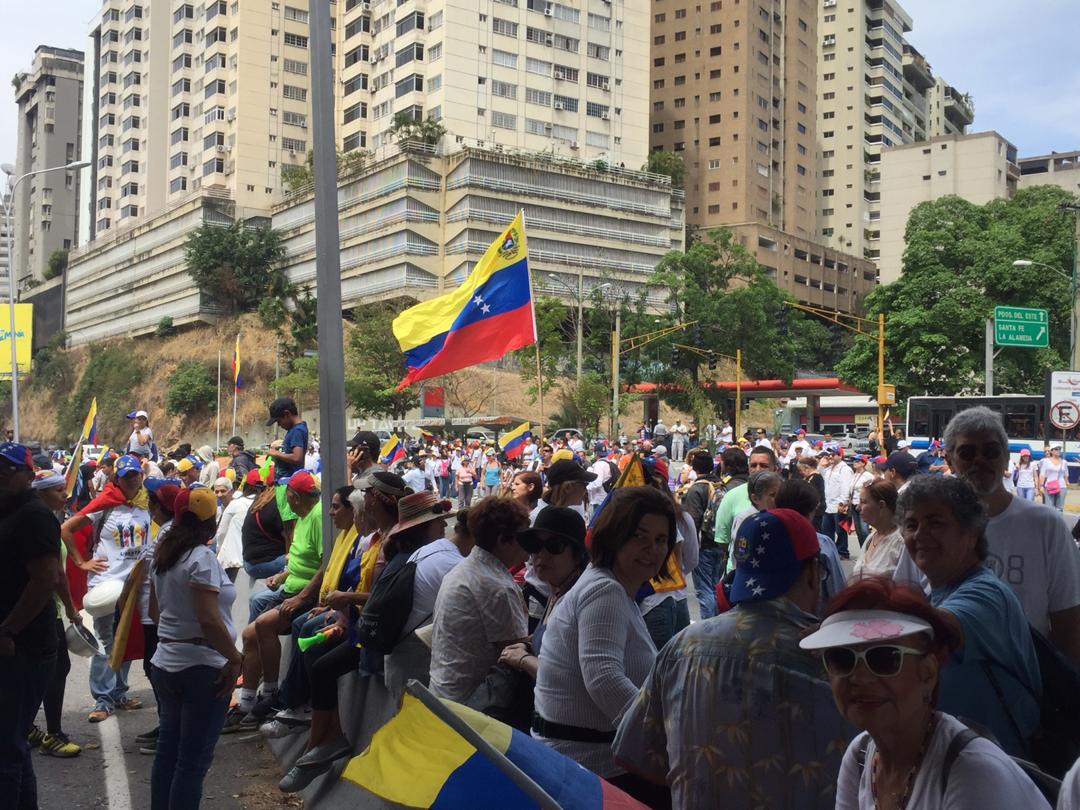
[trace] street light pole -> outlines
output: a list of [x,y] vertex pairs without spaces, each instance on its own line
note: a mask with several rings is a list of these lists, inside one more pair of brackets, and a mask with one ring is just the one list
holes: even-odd
[[15,193],[19,184],[28,177],[54,171],[64,170],[75,171],[89,166],[91,161],[79,161],[59,166],[46,168],[26,173],[11,181],[15,168],[10,164],[0,164],[0,171],[7,175],[9,180],[9,200],[3,200],[7,233],[8,271],[8,299],[9,333],[11,371],[12,427],[14,441],[20,442],[18,380],[15,311],[15,271],[13,249],[13,220]]
[[[1076,344],[1077,330],[1077,313],[1078,273],[1080,273],[1080,257],[1074,249],[1074,262],[1071,274],[1057,267],[1045,263],[1027,259],[1019,259],[1012,262],[1013,266],[1018,268],[1035,266],[1048,269],[1070,280],[1071,300],[1069,349],[1069,357],[1070,369],[1076,369],[1080,359],[1080,353]],[[1080,216],[1078,219],[1078,244],[1080,244]]]

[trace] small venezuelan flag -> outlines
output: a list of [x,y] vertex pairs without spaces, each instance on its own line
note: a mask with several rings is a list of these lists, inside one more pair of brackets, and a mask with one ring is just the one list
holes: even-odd
[[405,451],[399,438],[395,434],[391,434],[390,438],[383,444],[380,453],[379,463],[387,467],[405,456]]
[[234,378],[234,390],[239,391],[241,387],[241,370],[240,347],[240,336],[238,332],[235,343],[232,365],[232,369]]
[[[513,810],[537,807],[537,803],[476,748],[411,694],[405,694],[398,714],[376,732],[367,750],[349,762],[340,778],[393,803],[411,807],[483,810]],[[527,776],[565,810],[645,810],[645,806],[584,767],[524,733],[473,710],[449,701],[442,703],[464,721],[510,763]]]
[[97,444],[97,405],[95,396],[92,400],[91,405],[84,423],[83,434],[86,438],[86,442],[90,444]]
[[536,338],[523,213],[519,212],[512,222],[489,247],[460,288],[451,292],[413,306],[399,314],[393,322],[393,332],[404,354],[407,373],[398,386],[398,391],[416,382],[503,357],[508,352],[533,344]]
[[526,422],[501,436],[499,441],[503,451],[508,459],[513,459],[521,455],[524,447],[525,439],[531,437],[530,427],[530,423]]

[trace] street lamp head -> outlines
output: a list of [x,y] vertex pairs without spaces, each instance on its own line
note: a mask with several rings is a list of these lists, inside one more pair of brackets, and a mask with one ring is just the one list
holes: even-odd
[[13,164],[5,163],[0,165],[0,170],[5,174],[9,175],[14,175],[16,170]]
[[91,161],[85,160],[83,161],[74,162],[67,164],[64,168],[67,170],[79,170],[91,166]]
[[1028,267],[1032,266],[1033,262],[1031,260],[1021,259],[1013,261],[1012,266],[1015,267]]

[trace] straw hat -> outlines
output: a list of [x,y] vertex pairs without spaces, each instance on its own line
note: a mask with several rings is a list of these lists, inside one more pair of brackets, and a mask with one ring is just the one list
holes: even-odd
[[398,521],[388,533],[388,537],[423,523],[450,517],[451,505],[450,500],[440,500],[433,492],[425,491],[408,495],[398,500]]

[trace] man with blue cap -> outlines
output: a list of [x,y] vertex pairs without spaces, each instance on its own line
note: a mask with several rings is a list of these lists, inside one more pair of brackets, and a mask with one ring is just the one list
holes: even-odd
[[34,476],[33,456],[25,445],[5,441],[0,446],[0,807],[37,807],[37,786],[32,764],[28,735],[56,661],[55,609],[52,597],[62,578],[59,527],[55,517],[31,487]]
[[801,637],[817,623],[814,611],[821,585],[820,547],[814,527],[801,515],[786,508],[756,513],[741,523],[732,546],[736,565],[729,600],[735,606],[713,618],[695,623],[677,635],[661,650],[639,695],[626,709],[613,746],[616,762],[641,777],[671,787],[673,808],[713,807],[719,795],[728,806],[833,810],[836,776],[846,744],[854,734],[837,713],[821,662],[798,648]]

